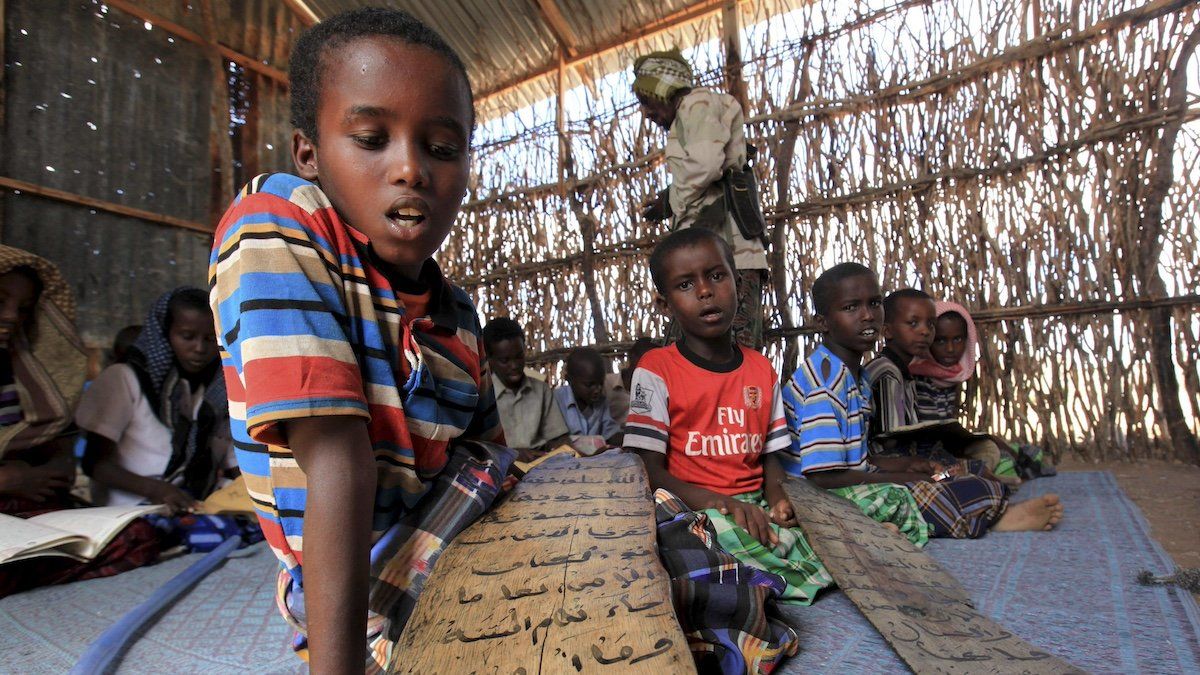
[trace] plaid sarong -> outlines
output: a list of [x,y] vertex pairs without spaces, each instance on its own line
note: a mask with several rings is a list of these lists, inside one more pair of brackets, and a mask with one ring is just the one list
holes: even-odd
[[892,523],[899,527],[901,533],[918,548],[923,548],[928,542],[930,534],[930,526],[922,516],[921,511],[911,491],[902,485],[886,483],[874,483],[849,486],[830,490],[830,492],[853,502],[863,514],[881,523]]
[[[449,461],[428,492],[415,504],[376,542],[371,551],[372,583],[369,602],[366,673],[393,672],[395,665],[395,646],[440,555],[454,537],[483,514],[494,503],[516,452],[500,445],[478,441],[453,443]],[[277,604],[284,617],[298,631],[293,646],[301,657],[307,661],[303,588],[296,587],[290,573],[285,569],[280,571],[277,586]]]
[[[833,585],[833,579],[810,546],[799,528],[780,528],[772,523],[771,527],[780,540],[773,549],[765,546],[737,524],[732,516],[724,515],[714,509],[707,509],[703,512],[709,517],[717,537],[718,545],[741,562],[782,577],[787,584],[780,596],[781,603],[811,605],[818,592]],[[769,509],[761,490],[734,496],[737,500]]]
[[938,482],[915,482],[907,485],[930,528],[930,537],[977,538],[986,533],[987,529],[1003,515],[1007,504],[1008,488],[1001,483],[974,475],[965,475]]
[[798,650],[798,638],[794,630],[782,622],[768,617],[768,610],[788,586],[782,577],[742,563],[719,546],[712,522],[705,512],[694,512],[667,490],[655,491],[658,548],[661,558],[671,578],[672,595],[676,613],[700,672],[719,672],[733,674],[772,672],[786,656],[794,655]]

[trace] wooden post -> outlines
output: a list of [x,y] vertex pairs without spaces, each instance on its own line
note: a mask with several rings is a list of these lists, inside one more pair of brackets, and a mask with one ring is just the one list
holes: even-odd
[[210,151],[213,171],[210,198],[210,223],[216,224],[232,200],[234,192],[233,184],[232,143],[230,136],[228,77],[223,54],[217,47],[216,21],[211,0],[201,0],[199,5],[203,21],[206,44],[205,48],[211,65],[212,77],[210,136]]
[[606,323],[595,280],[595,231],[598,225],[597,220],[591,215],[578,195],[574,186],[568,189],[568,181],[573,182],[575,172],[571,147],[567,134],[564,105],[565,89],[565,58],[560,46],[557,75],[556,124],[559,146],[559,192],[561,201],[570,208],[579,224],[582,240],[580,263],[582,281],[589,304],[594,327],[593,332],[597,344],[607,343],[609,339]]
[[565,196],[566,175],[571,151],[566,133],[564,104],[565,86],[565,61],[562,47],[558,47],[558,64],[556,82],[556,127],[558,142],[558,177],[560,197]]
[[[7,131],[5,115],[6,82],[5,75],[7,61],[6,44],[6,19],[7,15],[5,0],[0,0],[0,176],[8,175],[5,159],[7,155]],[[0,242],[4,241],[4,212],[3,197],[0,197]]]
[[736,99],[742,107],[744,112],[748,113],[749,109],[747,89],[743,77],[742,70],[741,25],[739,11],[739,1],[731,0],[722,9],[721,21],[724,50],[726,59],[725,76],[726,91]]
[[274,67],[263,64],[260,60],[237,51],[208,37],[199,35],[180,25],[148,11],[128,0],[106,0],[105,4],[140,20],[151,23],[155,27],[165,31],[174,36],[204,47],[214,47],[224,57],[244,67],[264,75],[286,86],[288,82],[288,74]]
[[[1140,273],[1145,289],[1154,300],[1167,296],[1166,286],[1159,269],[1159,261],[1162,248],[1162,206],[1174,181],[1173,154],[1178,133],[1185,119],[1187,90],[1187,65],[1200,43],[1200,32],[1194,26],[1180,50],[1168,83],[1167,109],[1179,109],[1178,115],[1164,125],[1156,147],[1141,219],[1142,241],[1150,243],[1150,250],[1143,255]],[[1179,385],[1174,362],[1172,311],[1164,307],[1151,310],[1150,328],[1152,369],[1175,458],[1200,465],[1200,443],[1190,428],[1179,398]]]
[[[789,312],[791,302],[788,291],[795,284],[802,284],[804,280],[801,272],[801,277],[789,280],[786,254],[788,223],[785,219],[774,220],[771,226],[771,248],[768,252],[768,256],[777,310],[780,316],[782,332],[794,334],[785,337],[782,366],[784,376],[788,377],[798,367],[800,340],[794,330],[796,326]],[[782,138],[776,149],[775,166],[775,177],[777,201],[776,212],[785,211],[791,207],[789,192],[791,172],[794,160],[795,146],[800,127],[799,120],[786,120]],[[795,94],[796,100],[804,100],[812,94],[808,67],[814,44],[810,43],[806,46],[801,64],[801,74]]]
[[[786,256],[788,220],[780,219],[771,224],[771,246],[768,256],[777,310],[781,321],[780,328],[784,331],[790,331],[796,327],[789,310],[791,302],[788,292],[793,283],[801,283],[802,279],[789,280]],[[796,140],[800,126],[798,121],[790,120],[785,123],[781,141],[776,149],[775,176],[777,199],[777,211],[790,208],[789,190],[791,169],[793,165]],[[799,340],[797,336],[791,335],[784,338],[785,344],[782,365],[784,375],[789,376],[798,367],[799,353]]]

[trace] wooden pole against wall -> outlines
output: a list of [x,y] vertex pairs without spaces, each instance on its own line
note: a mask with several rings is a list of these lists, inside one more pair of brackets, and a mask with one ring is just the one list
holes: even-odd
[[568,187],[568,182],[574,182],[574,165],[570,141],[567,133],[565,112],[566,66],[563,50],[560,45],[558,62],[556,100],[556,127],[559,146],[558,170],[560,200],[569,206],[579,224],[582,241],[580,261],[582,283],[589,303],[595,341],[600,344],[609,343],[609,335],[595,279],[595,232],[599,222],[591,215],[574,187]]
[[16,191],[22,193],[97,210],[150,222],[199,232],[212,235],[213,226],[165,215],[93,198],[6,177],[0,175],[0,188]]
[[[1143,259],[1139,269],[1146,292],[1154,299],[1168,295],[1166,285],[1159,268],[1163,241],[1162,207],[1174,181],[1173,159],[1176,139],[1186,116],[1181,111],[1176,118],[1164,125],[1154,156],[1153,173],[1148,176],[1148,191],[1142,211],[1141,226],[1143,241],[1149,245],[1149,253]],[[1200,443],[1190,427],[1180,401],[1179,386],[1174,360],[1172,312],[1165,308],[1156,308],[1151,314],[1150,328],[1152,348],[1151,361],[1171,444],[1176,459],[1200,465]],[[1167,109],[1177,108],[1186,104],[1188,84],[1187,66],[1200,43],[1200,29],[1193,27],[1181,50],[1169,81]]]
[[212,161],[212,184],[210,206],[210,221],[215,224],[232,201],[233,193],[233,160],[232,143],[229,131],[230,126],[228,81],[229,75],[226,69],[224,56],[217,47],[216,22],[211,0],[198,0],[204,27],[205,49],[209,58],[212,77],[210,135],[210,150]]
[[[5,159],[7,155],[7,131],[5,113],[6,86],[5,73],[7,69],[6,36],[5,28],[7,15],[5,0],[0,0],[0,176],[7,175],[7,169]],[[2,199],[0,197],[0,242],[4,241],[4,211]]]
[[749,111],[747,88],[742,73],[743,67],[741,37],[741,25],[739,9],[739,3],[735,0],[730,0],[722,9],[721,22],[725,60],[725,82],[727,92],[737,100],[745,112]]
[[564,98],[565,92],[565,59],[561,45],[558,49],[558,65],[556,81],[556,127],[558,143],[558,184],[560,197],[565,196],[566,175],[570,152],[570,148],[566,134],[565,123]]
[[197,34],[178,24],[145,9],[127,0],[106,0],[105,4],[150,24],[175,36],[202,46],[215,46],[222,56],[244,67],[266,76],[286,86],[288,82],[287,73],[273,67],[264,64],[259,60],[232,49],[228,46]]
[[315,25],[321,20],[316,13],[308,6],[304,0],[283,0],[284,4],[307,26]]

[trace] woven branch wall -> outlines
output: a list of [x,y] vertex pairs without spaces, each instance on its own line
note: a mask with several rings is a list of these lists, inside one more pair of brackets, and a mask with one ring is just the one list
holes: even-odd
[[[1200,133],[1194,94],[1168,101],[1173,71],[1187,60],[1200,10],[1191,2],[1020,0],[795,3],[781,0],[740,5],[749,139],[758,146],[764,205],[776,229],[769,317],[774,363],[787,373],[815,342],[803,327],[811,311],[808,292],[819,271],[841,260],[858,260],[879,271],[886,290],[912,285],[978,310],[983,356],[967,398],[973,423],[998,433],[1089,458],[1187,457],[1168,432],[1163,385],[1150,364],[1154,335],[1168,336],[1178,393],[1176,438],[1195,432],[1200,403],[1200,319],[1193,294],[1200,285],[1197,214],[1200,194]],[[628,70],[595,78],[585,65],[570,72],[565,133],[567,152],[561,152],[553,101],[523,129],[478,138],[473,195],[442,259],[476,296],[484,316],[511,315],[526,326],[531,348],[555,369],[563,347],[660,335],[661,320],[653,311],[646,255],[665,228],[638,220],[636,207],[668,181],[657,155],[665,136],[643,124],[630,96]],[[720,14],[671,32],[607,55],[630,64],[635,54],[681,42],[701,45],[692,53],[705,84],[723,86]],[[1147,227],[1163,140],[1181,115],[1185,121],[1174,140],[1173,180],[1162,203],[1159,225]],[[588,301],[588,282],[593,280],[598,307]]]

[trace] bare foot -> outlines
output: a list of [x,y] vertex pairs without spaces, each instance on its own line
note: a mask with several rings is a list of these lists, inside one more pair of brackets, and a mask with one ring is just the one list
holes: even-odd
[[899,534],[900,530],[899,526],[894,523],[890,522],[884,522],[882,524],[884,528],[894,533]]
[[991,528],[995,531],[1024,531],[1051,530],[1062,520],[1064,509],[1057,494],[1048,494],[1014,504],[1010,504],[1004,515]]

